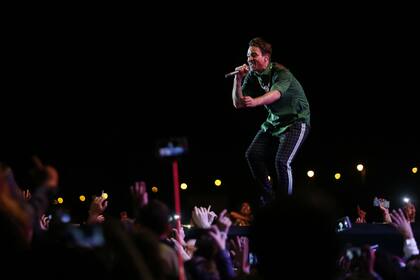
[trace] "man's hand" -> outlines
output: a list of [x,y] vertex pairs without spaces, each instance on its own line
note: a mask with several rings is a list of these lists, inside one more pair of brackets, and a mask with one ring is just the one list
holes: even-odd
[[245,96],[241,97],[240,101],[243,107],[249,108],[264,105],[268,105],[273,103],[277,101],[281,97],[281,93],[277,90],[267,92],[263,95],[259,96],[255,98],[253,98],[249,96]]
[[218,226],[213,225],[210,229],[209,234],[214,240],[219,248],[219,249],[224,250],[226,249],[226,246],[227,234],[219,229]]
[[207,208],[201,207],[194,207],[193,211],[192,212],[192,219],[194,223],[198,228],[202,228],[207,229],[205,228],[210,228],[215,216],[214,212],[210,211],[210,207],[206,209]]
[[22,194],[23,198],[25,201],[29,201],[30,200],[32,196],[29,190],[30,189],[25,189],[27,190],[22,190]]
[[355,223],[366,223],[366,212],[360,208],[359,204],[357,207],[357,209],[358,217]]
[[87,223],[89,224],[102,223],[104,220],[103,212],[104,212],[108,205],[108,201],[104,198],[102,196],[100,197],[95,197],[90,206],[88,218]]
[[249,96],[244,96],[241,100],[242,103],[244,107],[248,108],[255,107],[259,105],[256,99],[253,98]]
[[236,238],[230,240],[232,250],[230,252],[231,256],[235,257],[234,258],[234,262],[235,266],[241,270],[243,272],[249,274],[250,272],[250,265],[248,257],[249,255],[249,239],[246,237],[242,237],[236,236]]
[[183,228],[181,225],[179,233],[177,229],[178,228],[173,228],[172,230],[174,233],[176,238],[175,239],[180,242],[179,243],[179,244],[185,247],[186,246],[185,237],[185,233]]
[[136,209],[142,208],[148,204],[148,194],[146,188],[146,183],[143,181],[138,181],[140,182],[135,182],[134,186],[130,186],[130,192]]
[[225,234],[226,235],[228,234],[230,226],[232,225],[232,221],[230,219],[227,214],[227,210],[225,208],[219,215],[217,223],[217,225],[221,232]]
[[50,221],[50,218],[44,214],[40,217],[39,222],[41,230],[46,231],[48,230]]
[[400,233],[402,235],[404,239],[410,239],[414,238],[414,237],[410,223],[406,218],[402,209],[398,209],[398,211],[394,210],[392,212],[390,215],[392,219],[392,224]]
[[382,212],[383,218],[384,223],[392,223],[391,217],[389,212],[389,208],[388,210],[384,205],[385,205],[385,201],[384,199],[380,199],[380,201],[379,208],[380,208]]
[[236,74],[237,79],[243,80],[241,79],[249,72],[249,68],[248,65],[244,64],[241,66],[239,66],[235,68],[235,71],[239,71],[237,75]]
[[179,243],[177,239],[173,238],[170,238],[170,240],[174,243],[175,247],[175,249],[177,252],[179,251],[182,257],[183,261],[187,261],[191,259],[191,257],[187,252],[182,244]]

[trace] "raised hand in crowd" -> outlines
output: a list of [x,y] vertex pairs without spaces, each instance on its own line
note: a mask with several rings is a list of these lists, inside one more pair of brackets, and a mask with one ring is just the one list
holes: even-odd
[[199,228],[207,229],[210,228],[214,220],[217,215],[212,211],[210,211],[211,207],[210,205],[208,208],[200,207],[194,207],[193,211],[192,212],[192,220],[195,226]]
[[180,232],[175,228],[172,229],[175,235],[175,238],[171,237],[170,240],[174,243],[175,247],[176,250],[180,252],[182,257],[184,261],[187,261],[191,259],[191,256],[186,249],[186,243],[184,239],[185,238],[185,234],[183,229],[184,228],[180,227]]
[[226,248],[227,235],[224,231],[220,230],[218,226],[214,225],[210,227],[209,234],[212,238],[213,238],[217,245],[220,250],[225,250]]
[[250,273],[249,252],[249,238],[245,237],[236,236],[236,237],[230,240],[230,242],[231,248],[230,253],[234,260],[233,262],[235,266],[235,267],[239,269],[241,273],[245,273],[248,274]]
[[134,183],[134,185],[130,187],[130,191],[135,210],[137,210],[140,208],[142,208],[147,205],[149,201],[148,196],[146,185],[147,184],[143,181],[139,181]]
[[44,214],[43,214],[39,220],[40,229],[44,231],[47,231],[49,227],[50,219],[50,217],[49,217]]
[[392,224],[400,233],[403,237],[403,238],[408,239],[414,238],[413,232],[410,223],[406,217],[402,209],[397,209],[399,210],[393,210],[391,214],[390,215],[392,219]]
[[186,246],[185,237],[185,233],[183,227],[181,226],[179,231],[178,232],[177,228],[173,228],[172,230],[174,234],[176,240],[179,241],[180,244],[185,247]]
[[366,212],[360,208],[360,207],[358,204],[357,209],[358,217],[355,222],[355,223],[359,224],[366,223]]
[[29,190],[30,189],[25,189],[27,190],[22,190],[22,196],[25,201],[29,201],[30,200],[32,196]]
[[232,222],[230,218],[228,217],[226,208],[219,214],[219,216],[217,221],[217,225],[221,232],[227,235],[232,224]]
[[188,255],[192,256],[196,250],[197,249],[196,246],[196,241],[198,240],[194,239],[190,239],[186,241],[185,250],[186,251]]
[[386,223],[392,223],[391,217],[389,211],[390,210],[386,207],[385,206],[385,199],[381,198],[379,200],[379,207],[381,210],[383,217],[383,222]]
[[419,251],[417,245],[412,229],[410,222],[406,217],[402,209],[397,209],[399,210],[393,210],[391,214],[390,214],[392,221],[391,225],[392,224],[398,231],[402,236],[404,239],[404,245],[403,249],[404,253],[404,257],[407,259],[413,255],[418,255]]
[[108,205],[108,201],[104,198],[101,196],[94,198],[90,206],[88,218],[87,223],[90,224],[102,223],[105,219],[103,215],[102,215],[106,209]]

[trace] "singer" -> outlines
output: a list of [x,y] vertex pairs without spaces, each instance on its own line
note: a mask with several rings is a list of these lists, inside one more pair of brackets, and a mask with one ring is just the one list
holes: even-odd
[[[250,108],[264,105],[268,112],[268,117],[261,126],[245,154],[252,176],[257,184],[259,196],[257,204],[261,207],[265,206],[273,201],[276,195],[292,195],[293,181],[291,164],[297,152],[308,135],[310,123],[310,108],[302,86],[290,71],[282,65],[271,61],[272,49],[271,44],[258,37],[250,40],[247,55],[248,64],[236,67],[234,77],[232,95],[234,108]],[[275,175],[269,173],[270,165],[274,165]]]

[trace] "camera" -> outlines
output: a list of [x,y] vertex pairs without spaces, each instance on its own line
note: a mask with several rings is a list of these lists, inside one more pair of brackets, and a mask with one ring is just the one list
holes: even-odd
[[253,266],[256,265],[257,265],[258,262],[257,257],[254,253],[250,252],[249,253],[249,264]]
[[390,205],[390,202],[387,200],[380,198],[375,197],[373,201],[373,206],[378,207],[382,204],[383,207],[389,209]]
[[174,137],[172,138],[166,139],[162,139],[158,142],[157,147],[157,156],[161,158],[174,157],[176,157],[181,156],[186,154],[188,150],[188,146],[187,139],[184,137]]
[[336,232],[341,232],[345,230],[350,229],[352,226],[350,219],[348,216],[346,216],[341,218],[336,221],[336,228],[335,226]]

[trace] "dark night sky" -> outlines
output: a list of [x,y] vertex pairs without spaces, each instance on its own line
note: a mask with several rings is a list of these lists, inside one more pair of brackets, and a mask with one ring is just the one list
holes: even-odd
[[[170,197],[171,172],[168,164],[156,159],[154,152],[157,139],[171,136],[187,136],[190,144],[190,155],[180,163],[181,178],[191,182],[190,195],[201,193],[217,198],[226,193],[231,206],[250,195],[250,179],[243,155],[245,150],[265,116],[264,110],[236,111],[231,104],[231,80],[225,79],[223,75],[244,62],[248,41],[254,36],[262,36],[273,43],[273,59],[287,66],[303,84],[311,106],[312,116],[312,132],[294,163],[298,185],[307,186],[305,172],[309,167],[320,171],[315,187],[326,188],[339,198],[353,197],[342,203],[352,205],[359,201],[370,201],[372,194],[380,192],[391,196],[401,190],[418,196],[419,180],[408,173],[412,165],[419,165],[418,106],[414,100],[418,90],[419,45],[414,19],[403,11],[398,21],[390,20],[390,14],[374,12],[345,13],[340,9],[335,13],[325,11],[306,17],[294,17],[292,13],[278,21],[274,16],[247,21],[237,27],[237,18],[216,8],[208,10],[202,8],[196,13],[153,13],[151,18],[103,15],[65,16],[58,14],[52,19],[42,17],[30,22],[17,20],[9,23],[5,70],[2,108],[3,130],[0,150],[1,160],[9,162],[22,179],[30,165],[30,155],[37,154],[46,161],[56,165],[62,176],[63,192],[71,195],[79,191],[96,192],[104,188],[119,194],[135,179],[143,178],[150,183],[162,186],[162,200]],[[368,164],[368,179],[364,185],[358,183],[353,174],[356,160]],[[219,176],[226,182],[224,190],[212,191],[210,179]],[[331,179],[336,169],[343,173],[344,179],[340,187]]]

